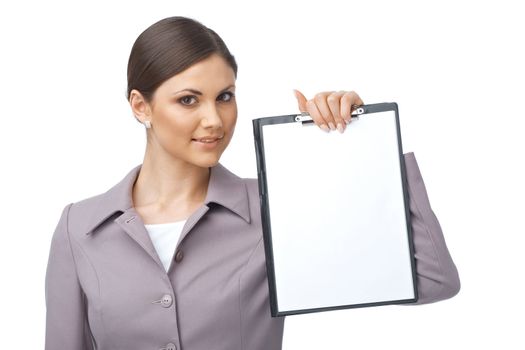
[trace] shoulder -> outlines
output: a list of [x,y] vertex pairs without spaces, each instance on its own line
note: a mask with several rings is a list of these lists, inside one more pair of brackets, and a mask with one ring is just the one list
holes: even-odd
[[62,209],[52,237],[51,250],[54,254],[59,254],[58,251],[66,255],[67,246],[71,246],[72,242],[81,242],[85,235],[83,234],[89,230],[91,219],[100,199],[104,194],[99,194],[66,204]]
[[248,195],[250,199],[250,203],[254,201],[258,202],[259,204],[259,187],[258,180],[257,178],[247,177],[240,177],[240,181],[242,181],[245,185]]
[[107,194],[107,190],[106,192],[100,193],[87,197],[79,199],[71,203],[72,206],[70,215],[74,215],[81,212],[85,214],[88,214],[92,212],[100,205],[104,198]]
[[241,178],[241,180],[245,185],[247,193],[248,200],[248,204],[252,220],[256,220],[253,223],[260,224],[261,207],[261,202],[259,192],[258,178],[251,178],[245,177],[247,178]]
[[242,184],[245,186],[248,193],[251,197],[253,196],[258,197],[259,190],[258,187],[258,179],[250,177],[244,177],[231,170],[226,166],[221,163],[219,163],[212,168],[212,176],[210,179],[210,187],[224,187],[228,189],[228,191],[239,190],[243,187]]
[[103,204],[107,192],[104,192],[69,203],[66,207],[69,210],[64,211],[62,215],[67,214],[67,227],[70,234],[76,236],[83,237],[82,233],[89,231],[93,223],[93,220],[96,216],[96,214]]
[[140,170],[141,163],[128,171],[128,173],[109,189],[104,192],[93,195],[73,202],[69,211],[69,227],[72,233],[82,234],[90,232],[96,228],[114,214],[118,212],[123,212],[133,206],[132,205],[131,190],[134,182]]
[[258,196],[259,195],[258,180],[257,178],[242,178],[242,179],[246,185],[247,189],[250,194],[254,194]]

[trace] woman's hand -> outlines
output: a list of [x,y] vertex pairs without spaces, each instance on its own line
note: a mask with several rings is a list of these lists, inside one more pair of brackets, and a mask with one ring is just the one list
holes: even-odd
[[352,105],[364,105],[361,98],[353,91],[335,91],[321,92],[316,94],[313,99],[307,100],[305,96],[299,91],[294,89],[294,93],[299,103],[299,110],[302,112],[307,112],[312,118],[316,125],[326,132],[337,128],[341,134],[346,128],[346,124],[350,123],[351,119]]

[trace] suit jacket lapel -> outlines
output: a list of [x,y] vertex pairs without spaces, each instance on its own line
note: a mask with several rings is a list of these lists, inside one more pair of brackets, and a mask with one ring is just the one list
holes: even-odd
[[[119,215],[113,221],[118,224],[127,235],[131,238],[163,269],[163,265],[157,253],[146,229],[143,220],[133,206],[132,195],[133,186],[139,174],[142,164],[136,166],[118,183],[106,192],[96,197],[93,210],[82,230],[87,235],[92,235],[98,231],[102,231],[103,223],[115,215]],[[249,223],[251,223],[248,193],[244,180],[226,169],[221,163],[210,168],[210,176],[206,198],[203,203],[187,220],[182,230],[177,246],[188,235],[191,230],[210,208],[208,204],[213,202],[225,207]]]

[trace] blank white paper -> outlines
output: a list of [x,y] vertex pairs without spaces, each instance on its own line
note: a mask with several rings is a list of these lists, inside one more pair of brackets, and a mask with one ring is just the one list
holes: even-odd
[[276,289],[279,312],[415,298],[399,154],[394,110],[363,115],[349,124],[343,135],[336,131],[325,133],[313,124],[291,123],[263,125],[264,151]]

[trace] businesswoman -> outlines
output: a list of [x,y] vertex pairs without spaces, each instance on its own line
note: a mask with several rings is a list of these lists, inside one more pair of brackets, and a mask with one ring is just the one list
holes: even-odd
[[[212,30],[190,18],[170,16],[153,24],[137,37],[129,56],[127,98],[137,121],[145,126],[147,141],[143,163],[134,167],[116,184],[104,193],[65,205],[52,238],[45,281],[46,313],[46,349],[143,350],[147,349],[192,350],[281,350],[285,317],[271,317],[263,246],[257,179],[240,178],[218,162],[234,133],[237,116],[235,89],[237,63],[221,38]],[[446,299],[456,294],[460,287],[458,273],[446,246],[440,226],[430,206],[424,185],[413,152],[405,155],[407,172],[420,304]],[[321,132],[343,132],[350,118],[351,106],[364,103],[354,91],[324,91],[309,100],[297,90],[298,110],[309,112]]]

